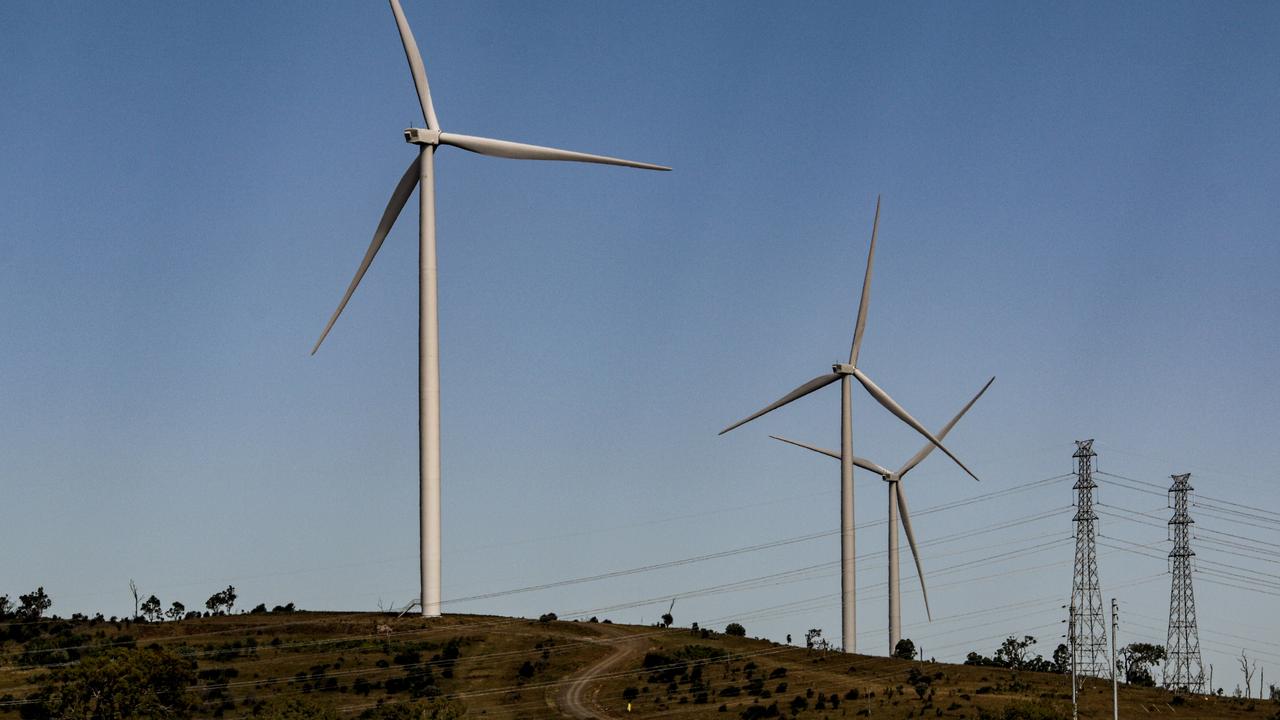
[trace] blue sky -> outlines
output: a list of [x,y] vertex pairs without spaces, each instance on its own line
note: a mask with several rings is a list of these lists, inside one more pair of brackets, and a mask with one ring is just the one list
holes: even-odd
[[[1261,3],[983,4],[408,3],[444,129],[671,164],[675,173],[487,159],[445,147],[438,155],[442,342],[446,600],[656,563],[836,528],[838,491],[835,464],[768,441],[768,432],[836,445],[838,394],[829,389],[722,438],[717,430],[825,369],[847,351],[876,193],[885,198],[863,368],[927,425],[939,426],[993,373],[998,380],[948,443],[984,480],[978,486],[936,455],[914,472],[907,489],[915,511],[1071,471],[1072,440],[1095,436],[1103,470],[1158,484],[1189,470],[1202,494],[1275,512],[1280,350],[1280,202],[1278,7]],[[60,611],[127,612],[129,582],[190,607],[232,582],[245,602],[362,610],[416,595],[416,251],[413,213],[402,219],[320,354],[306,355],[354,270],[391,190],[413,153],[400,136],[418,110],[390,12],[380,3],[54,5],[11,2],[0,8],[0,338],[0,594],[46,586]],[[925,625],[917,595],[905,597],[906,635],[952,659],[1029,628],[1047,645],[1070,585],[1070,540],[1020,561],[1059,566],[978,580],[1022,566],[997,561],[933,579],[935,618],[1027,600],[1026,618]],[[827,538],[603,581],[445,606],[452,610],[521,614],[601,608],[831,561],[839,545]],[[1200,583],[1202,642],[1221,674],[1245,636],[1264,664],[1280,664],[1271,595]],[[1104,594],[1153,619],[1132,638],[1162,641],[1169,586],[1163,561],[1119,552],[1100,560]],[[1069,506],[1069,480],[916,520],[925,541]],[[676,602],[677,621],[711,624],[838,588],[831,568],[806,580]],[[1069,508],[1045,520],[934,546],[925,571],[1067,536]],[[887,465],[916,451],[918,439],[864,396],[855,396],[855,448]],[[861,586],[883,582],[884,489],[862,473],[857,480]],[[817,626],[839,636],[834,594],[824,606],[746,620],[749,632],[778,639]],[[1263,544],[1280,542],[1276,523],[1227,514],[1198,525]],[[884,604],[870,589],[858,610],[863,649],[882,651]],[[1163,541],[1162,528],[1103,518],[1103,534],[1141,544]],[[1164,515],[1161,498],[1103,485],[1103,502]],[[1247,567],[1275,584],[1272,565],[1205,549],[1201,557]],[[653,620],[670,600],[607,613],[620,621]],[[1145,584],[1108,592],[1109,581],[1150,577]]]

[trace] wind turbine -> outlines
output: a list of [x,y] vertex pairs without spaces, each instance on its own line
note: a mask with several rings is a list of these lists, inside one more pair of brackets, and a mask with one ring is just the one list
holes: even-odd
[[443,132],[433,106],[421,54],[398,0],[390,1],[426,126],[404,130],[405,141],[418,146],[418,152],[395,188],[358,269],[311,353],[315,354],[350,299],[416,186],[421,186],[419,216],[419,369],[421,609],[424,617],[440,616],[440,529],[440,436],[439,355],[434,170],[434,154],[439,146],[448,145],[484,155],[514,159],[586,162],[654,170],[670,170],[663,166],[515,142]]
[[[899,511],[916,567],[927,616],[931,621],[931,614],[922,566],[910,520],[907,502],[901,484],[903,477],[927,457],[935,447],[932,442],[928,442],[895,473],[871,461],[855,456],[851,459],[854,465],[880,475],[888,485],[888,539],[889,655],[893,654],[901,637],[901,617],[899,571],[898,518]],[[995,381],[993,376],[974,397],[936,434],[938,440],[943,440],[954,426]],[[776,435],[770,435],[774,439],[838,459],[842,458],[840,453]]]
[[842,644],[844,652],[856,652],[856,597],[853,472],[851,404],[851,378],[855,379],[884,407],[935,445],[977,481],[976,476],[932,434],[856,366],[865,328],[881,198],[877,198],[871,241],[852,344],[848,362],[833,364],[831,373],[819,376],[803,384],[770,405],[720,431],[722,435],[742,425],[839,380],[841,384],[841,561]]

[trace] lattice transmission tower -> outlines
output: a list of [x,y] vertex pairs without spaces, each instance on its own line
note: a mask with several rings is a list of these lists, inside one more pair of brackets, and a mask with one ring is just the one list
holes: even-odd
[[1077,675],[1096,677],[1110,677],[1103,600],[1099,585],[1096,552],[1096,523],[1098,517],[1093,508],[1093,491],[1097,486],[1093,478],[1095,453],[1092,449],[1093,440],[1076,441],[1077,449],[1073,456],[1077,462],[1077,477],[1073,488],[1076,492],[1075,535],[1075,556],[1072,601],[1076,609],[1072,645]]
[[1172,575],[1166,658],[1163,670],[1163,682],[1167,689],[1182,689],[1194,693],[1204,693],[1204,674],[1198,637],[1195,603],[1192,582],[1192,564],[1195,554],[1190,547],[1190,526],[1194,522],[1188,513],[1189,497],[1193,489],[1190,483],[1190,474],[1172,475],[1174,483],[1169,489],[1170,499],[1169,506],[1174,512],[1168,524],[1173,547],[1169,554],[1170,571]]

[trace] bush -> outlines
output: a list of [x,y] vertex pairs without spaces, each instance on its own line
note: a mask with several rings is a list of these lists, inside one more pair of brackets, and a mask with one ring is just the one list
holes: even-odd
[[622,694],[623,700],[630,701],[636,699],[640,694],[638,689],[634,686],[630,686],[625,688]]
[[745,637],[746,633],[744,626],[738,623],[734,622],[727,625],[724,632],[727,635],[737,637]]
[[339,720],[340,717],[335,710],[298,699],[294,699],[283,703],[269,707],[263,712],[259,713],[255,712],[254,716],[263,720]]
[[693,661],[706,660],[715,660],[726,656],[727,652],[723,649],[705,645],[695,644],[690,645],[685,645],[674,653],[676,658]]
[[47,676],[45,683],[31,699],[36,702],[23,709],[23,717],[35,719],[70,717],[143,717],[163,719],[190,718],[198,703],[189,688],[196,682],[195,663],[163,650],[136,650],[117,648],[84,659],[77,665],[58,670]]
[[780,716],[780,712],[775,702],[768,706],[763,706],[756,703],[745,708],[739,716],[745,720],[755,720],[761,718],[771,718]]
[[538,620],[542,623],[548,623],[554,621],[558,619],[557,615],[553,612],[549,612],[541,615]]
[[1066,717],[1070,717],[1070,711],[1059,708],[1032,702],[1023,702],[1008,705],[996,711],[989,710],[985,708],[978,708],[977,720],[1060,720]]

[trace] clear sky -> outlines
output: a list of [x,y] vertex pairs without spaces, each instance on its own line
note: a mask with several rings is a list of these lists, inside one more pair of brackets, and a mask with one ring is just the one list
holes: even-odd
[[[978,486],[936,453],[909,480],[936,619],[926,626],[904,543],[905,633],[942,660],[993,649],[1004,634],[1030,632],[1051,652],[1071,583],[1070,479],[931,514],[927,509],[1070,472],[1074,439],[1096,437],[1101,469],[1163,487],[1172,472],[1192,472],[1197,491],[1256,516],[1196,507],[1199,530],[1247,547],[1198,548],[1236,589],[1197,578],[1202,641],[1219,685],[1233,689],[1239,647],[1280,668],[1280,632],[1276,628],[1280,367],[1280,132],[1280,5],[1259,3],[1028,4],[1024,3],[407,3],[444,129],[671,164],[675,173],[496,160],[445,147],[438,155],[444,462],[444,598],[452,600],[836,530],[839,475],[833,462],[767,440],[775,432],[836,446],[839,393],[830,388],[722,438],[716,431],[827,368],[847,352],[876,193],[884,197],[869,323],[860,366],[926,424],[937,428],[993,373],[997,381],[948,442],[984,481]],[[416,217],[404,217],[319,354],[307,354],[353,273],[394,184],[414,154],[400,134],[419,112],[392,18],[384,3],[8,3],[0,7],[0,594],[46,586],[58,611],[130,612],[129,583],[192,607],[231,582],[244,603],[359,610],[406,602],[417,594]],[[582,610],[623,621],[654,621],[675,595],[821,564],[747,589],[676,600],[677,623],[743,621],[750,634],[778,639],[816,626],[839,638],[835,536],[603,580],[446,605],[446,610],[531,615]],[[1163,641],[1168,602],[1164,500],[1101,478],[1106,542],[1149,545],[1154,558],[1108,549],[1099,561],[1104,594],[1121,598],[1127,640]],[[861,649],[884,652],[884,487],[857,474]],[[918,438],[862,394],[855,395],[855,449],[893,467],[918,449]],[[1141,526],[1128,509],[1157,515]]]

